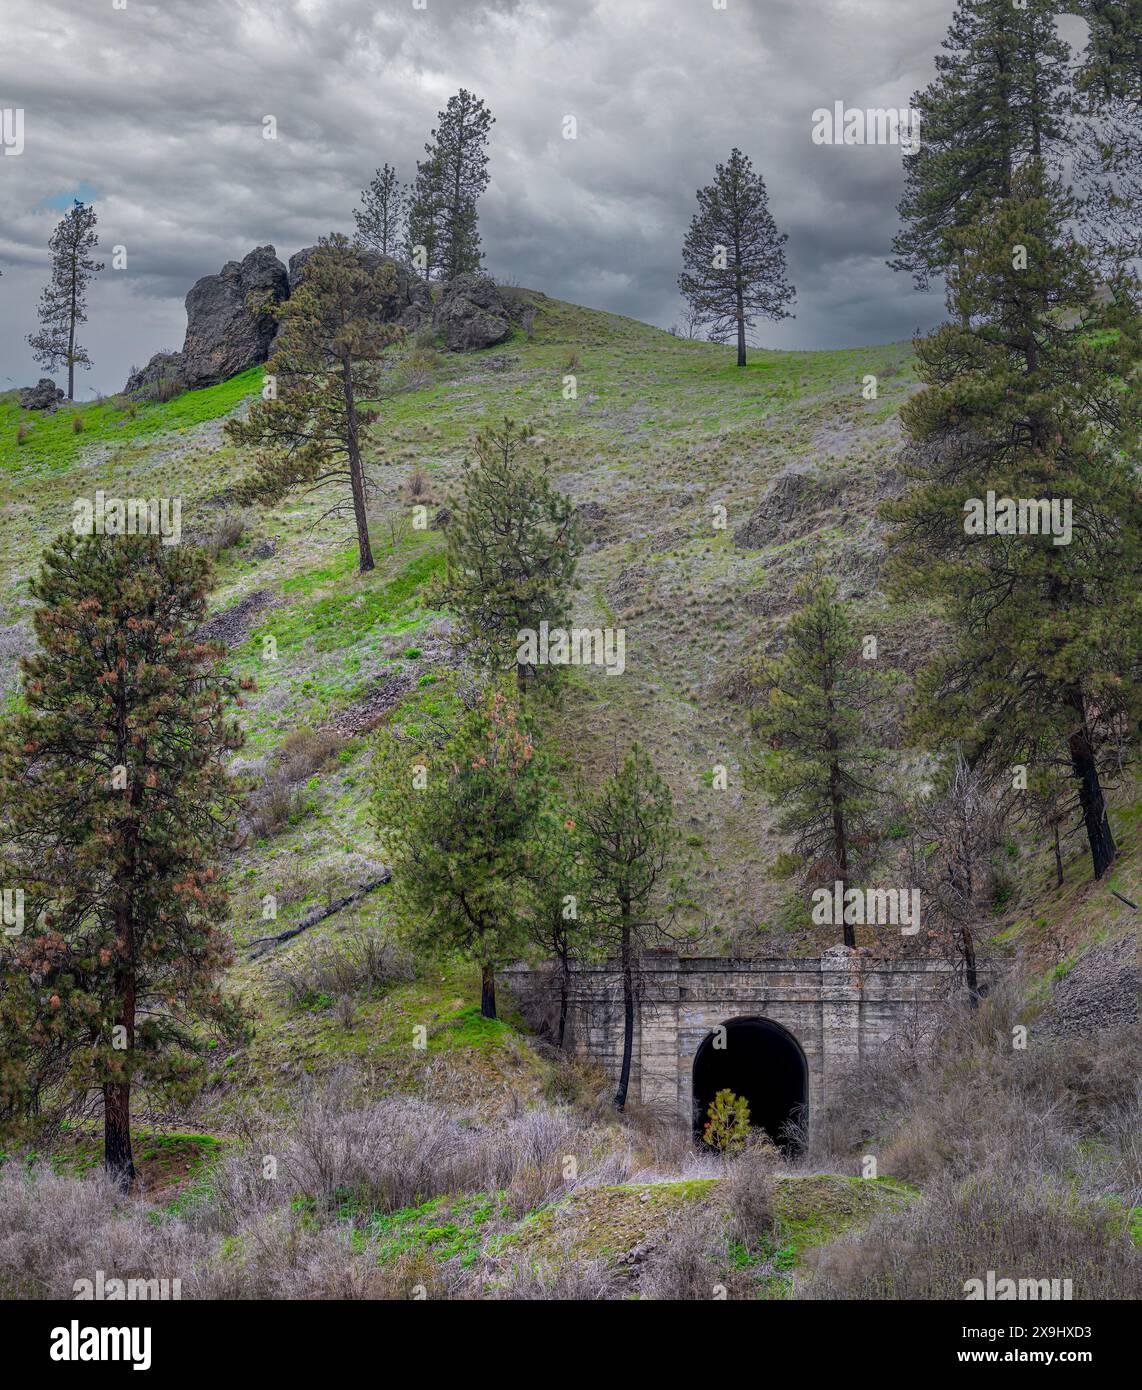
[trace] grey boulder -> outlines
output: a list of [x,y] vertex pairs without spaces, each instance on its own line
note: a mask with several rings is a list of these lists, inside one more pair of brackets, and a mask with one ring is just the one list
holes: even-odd
[[444,335],[448,350],[457,352],[488,347],[505,341],[512,332],[513,308],[492,280],[484,276],[469,274],[458,276],[444,285],[434,311],[432,324],[434,331]]
[[161,383],[170,381],[180,388],[182,383],[183,354],[179,352],[169,352],[163,351],[155,354],[143,368],[132,373],[123,389],[124,394],[132,396],[150,396]]
[[57,406],[64,398],[64,392],[56,386],[52,379],[44,377],[39,379],[36,385],[23,388],[19,396],[19,407],[28,410],[50,410]]
[[[414,332],[432,313],[431,293],[428,286],[406,262],[363,249],[358,251],[362,262],[370,272],[375,273],[384,266],[392,267],[392,292],[384,297],[382,321],[396,323]],[[318,247],[307,247],[290,257],[287,291],[292,295],[305,280],[305,267]]]
[[274,317],[257,306],[267,300],[277,303],[289,295],[289,281],[285,266],[277,259],[273,245],[255,248],[240,262],[228,262],[218,274],[201,278],[185,298],[188,321],[180,375],[188,390],[216,384],[267,360],[276,328]]

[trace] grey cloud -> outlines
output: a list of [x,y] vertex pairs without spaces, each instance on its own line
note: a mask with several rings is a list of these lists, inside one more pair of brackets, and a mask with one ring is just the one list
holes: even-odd
[[[433,0],[416,12],[410,0],[131,0],[119,11],[107,0],[0,0],[7,10],[0,104],[26,108],[25,155],[0,159],[0,377],[25,382],[38,374],[24,343],[47,267],[46,242],[60,213],[35,209],[47,197],[86,182],[99,189],[101,247],[127,246],[129,270],[105,271],[92,295],[86,335],[97,368],[81,378],[86,389],[117,390],[131,365],[182,340],[184,295],[194,280],[258,244],[273,243],[283,258],[333,228],[349,229],[360,188],[385,159],[410,178],[438,109],[461,84],[484,96],[497,118],[491,145],[492,184],[480,211],[489,270],[548,293],[668,325],[681,313],[674,280],[696,190],[738,144],[766,179],[777,224],[789,233],[790,274],[798,289],[797,320],[758,328],[759,340],[774,346],[847,346],[898,338],[941,317],[939,296],[921,296],[886,268],[902,177],[898,149],[821,147],[810,144],[811,112],[819,105],[902,105],[926,81],[951,14],[951,0],[917,0],[912,4],[728,0],[724,12],[706,0],[538,0],[496,4]],[[264,141],[260,122],[270,113],[278,120],[279,140]],[[579,140],[562,139],[563,116],[579,118]]]

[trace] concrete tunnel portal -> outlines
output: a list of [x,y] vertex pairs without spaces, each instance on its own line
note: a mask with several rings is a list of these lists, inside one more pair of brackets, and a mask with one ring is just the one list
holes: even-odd
[[774,1143],[789,1148],[791,1140],[786,1127],[791,1122],[805,1123],[808,1094],[808,1069],[805,1056],[798,1042],[788,1030],[766,1018],[737,1018],[728,1020],[705,1036],[695,1055],[693,1066],[693,1127],[695,1139],[700,1141],[710,1104],[720,1090],[728,1089],[748,1100],[751,1125],[763,1129]]

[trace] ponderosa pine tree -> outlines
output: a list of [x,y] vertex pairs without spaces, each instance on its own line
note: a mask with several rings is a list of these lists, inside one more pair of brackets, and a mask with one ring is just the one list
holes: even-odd
[[[1142,407],[1136,387],[1142,343],[1135,284],[1120,280],[1099,296],[1089,256],[1065,229],[1073,219],[1074,203],[1035,162],[1015,172],[1010,193],[952,238],[961,260],[949,273],[949,304],[959,319],[915,343],[925,388],[900,411],[911,444],[903,466],[911,488],[883,509],[895,526],[889,569],[896,592],[939,601],[952,633],[918,681],[914,728],[938,747],[959,743],[969,763],[1010,782],[1015,768],[1071,774],[1097,877],[1104,873],[1116,854],[1103,794],[1103,779],[1126,763],[1142,711],[1142,494],[1136,465]],[[996,504],[994,524],[987,521],[988,497]]]
[[1014,170],[1026,159],[1043,157],[1064,139],[1069,101],[1068,75],[1069,49],[1054,29],[1057,7],[1049,0],[1028,0],[1020,7],[1007,0],[960,0],[942,49],[936,59],[937,77],[929,87],[913,96],[913,109],[919,116],[919,143],[905,154],[906,189],[898,210],[904,225],[894,240],[893,269],[911,271],[919,288],[927,290],[932,275],[944,275],[955,253],[949,234],[965,225],[994,198],[1009,196]]
[[[878,795],[876,769],[880,755],[872,740],[879,685],[862,654],[860,638],[834,581],[816,570],[793,593],[797,606],[786,627],[784,651],[777,657],[759,660],[752,677],[762,699],[751,715],[752,729],[768,747],[761,764],[761,782],[779,810],[779,828],[794,835],[807,886],[842,883],[841,901],[854,873],[874,859]],[[856,946],[854,926],[846,921],[843,925],[845,946]]]
[[406,229],[406,255],[413,265],[422,272],[426,281],[432,280],[439,270],[443,200],[443,189],[439,166],[432,158],[417,162],[417,174],[410,193]]
[[577,816],[583,847],[585,921],[598,942],[619,953],[624,1023],[622,1058],[614,1105],[620,1112],[625,1106],[630,1078],[635,1017],[637,960],[641,952],[662,935],[664,918],[670,910],[664,896],[677,839],[673,823],[673,801],[669,787],[655,769],[649,754],[637,743],[597,790],[577,788]]
[[524,903],[524,929],[530,943],[546,960],[554,963],[558,996],[556,1044],[561,1050],[565,1045],[571,997],[573,963],[591,956],[592,940],[587,921],[582,911],[584,866],[578,826],[570,810],[554,802],[545,807],[537,821],[526,875],[528,885]]
[[698,208],[683,243],[683,270],[678,279],[679,289],[697,318],[710,325],[711,341],[736,332],[739,368],[746,366],[746,333],[759,315],[777,320],[791,316],[786,306],[794,300],[795,290],[787,283],[784,247],[788,235],[779,234],[768,206],[768,197],[763,178],[753,172],[751,161],[736,147],[725,165],[717,164],[713,183],[697,191]]
[[535,827],[547,791],[541,757],[517,703],[494,683],[454,724],[439,729],[386,727],[380,734],[374,766],[374,813],[383,850],[393,869],[393,887],[410,937],[421,950],[458,954],[481,967],[481,1015],[496,1018],[495,969],[524,952],[521,910]]
[[419,162],[409,218],[409,243],[425,247],[426,279],[437,273],[444,279],[479,271],[482,259],[478,229],[477,202],[489,183],[487,145],[494,118],[483,101],[462,88],[438,115],[438,123],[425,147],[426,160]]
[[76,1112],[94,1090],[103,1096],[105,1169],[124,1188],[132,1183],[131,1099],[134,1086],[179,1093],[212,1036],[232,1036],[237,1016],[221,999],[217,978],[229,954],[222,926],[227,904],[214,860],[231,827],[236,804],[225,762],[243,740],[227,709],[237,692],[218,664],[223,652],[198,640],[209,584],[209,562],[197,548],[166,547],[157,537],[67,537],[49,547],[33,586],[38,652],[22,659],[25,706],[0,733],[0,824],[5,884],[19,883],[25,903],[24,930],[0,937],[0,1117],[8,1130]]
[[98,245],[95,209],[75,199],[72,207],[58,225],[49,242],[52,260],[51,282],[41,294],[38,312],[40,332],[28,336],[35,360],[50,370],[66,364],[68,377],[67,398],[74,401],[74,378],[76,365],[88,368],[92,365],[88,353],[77,341],[77,327],[86,321],[86,294],[89,283],[104,266],[93,259],[91,253]]
[[354,218],[357,230],[356,240],[363,246],[382,255],[393,256],[404,246],[406,239],[409,194],[399,181],[395,169],[387,163],[376,171],[374,178],[361,195],[361,208],[354,210]]
[[236,490],[240,501],[273,503],[300,487],[310,492],[330,486],[341,489],[337,501],[322,517],[353,513],[361,574],[374,568],[366,505],[372,488],[363,459],[378,412],[366,403],[379,396],[382,358],[405,331],[383,319],[396,285],[392,266],[384,263],[372,270],[342,234],[323,238],[306,263],[304,279],[287,300],[270,308],[281,324],[273,356],[266,366],[267,391],[251,407],[247,419],[229,421],[225,433],[236,443],[256,448],[255,472]]
[[531,458],[528,429],[506,418],[501,428],[491,427],[476,435],[473,458],[465,458],[460,492],[447,533],[447,567],[440,598],[458,614],[460,635],[468,653],[499,670],[515,668],[518,687],[522,693],[528,679],[557,668],[528,664],[521,646],[521,632],[537,634],[542,620],[554,629],[566,621],[579,551],[572,502],[553,487],[547,474],[548,460]]
[[1076,140],[1075,172],[1085,195],[1082,216],[1084,241],[1096,252],[1103,268],[1113,275],[1142,257],[1142,110],[1142,15],[1137,2],[1119,4],[1117,0],[1087,0],[1081,10],[1090,27],[1089,45],[1075,82],[1081,114],[1081,137]]

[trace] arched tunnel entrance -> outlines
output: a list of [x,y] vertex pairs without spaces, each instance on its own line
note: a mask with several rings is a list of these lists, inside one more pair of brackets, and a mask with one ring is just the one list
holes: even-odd
[[700,1141],[709,1106],[719,1091],[727,1088],[749,1102],[751,1124],[764,1129],[774,1143],[788,1145],[784,1127],[790,1119],[805,1123],[808,1075],[805,1057],[794,1036],[779,1025],[763,1018],[741,1018],[729,1020],[707,1035],[699,1047],[693,1063],[693,1122],[695,1139]]

